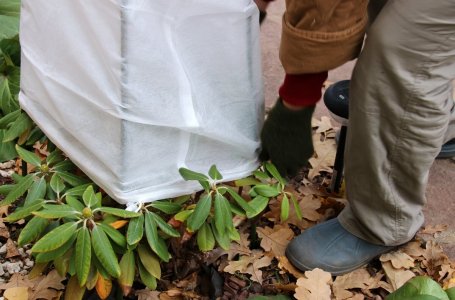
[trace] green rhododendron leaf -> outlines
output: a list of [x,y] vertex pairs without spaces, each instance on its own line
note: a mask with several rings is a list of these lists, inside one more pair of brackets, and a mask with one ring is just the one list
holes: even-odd
[[446,293],[439,284],[430,278],[425,276],[418,276],[411,279],[407,282],[401,287],[397,290],[386,297],[386,300],[450,300]]
[[75,252],[75,256],[76,264],[75,266],[78,279],[81,286],[85,285],[89,274],[91,261],[91,243],[90,234],[88,228],[82,227],[79,231],[77,237]]
[[193,212],[187,221],[188,227],[189,230],[193,232],[197,231],[204,223],[205,221],[209,215],[211,209],[212,203],[212,199],[211,194],[204,194],[199,200]]
[[78,225],[76,222],[68,222],[54,229],[48,233],[39,240],[36,243],[32,248],[32,252],[46,252],[54,250],[62,246],[63,245],[76,234],[76,230]]

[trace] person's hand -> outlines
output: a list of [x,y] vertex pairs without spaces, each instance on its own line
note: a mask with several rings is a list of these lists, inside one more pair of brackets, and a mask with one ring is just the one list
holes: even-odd
[[262,129],[261,136],[262,150],[258,158],[262,161],[270,160],[275,165],[282,176],[295,176],[298,170],[307,164],[309,159],[313,154],[312,132],[311,121],[315,106],[309,106],[296,109],[290,109],[286,107],[281,99],[278,99],[274,107],[271,109]]

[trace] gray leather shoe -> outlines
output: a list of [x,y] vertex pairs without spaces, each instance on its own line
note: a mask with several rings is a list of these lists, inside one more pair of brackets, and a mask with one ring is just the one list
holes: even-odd
[[343,228],[336,218],[317,225],[306,230],[289,244],[286,250],[286,256],[294,266],[303,271],[319,268],[330,273],[335,276],[341,275],[352,271],[366,264],[370,261],[378,256],[391,250],[396,247],[383,246],[372,244],[361,239],[351,234]]

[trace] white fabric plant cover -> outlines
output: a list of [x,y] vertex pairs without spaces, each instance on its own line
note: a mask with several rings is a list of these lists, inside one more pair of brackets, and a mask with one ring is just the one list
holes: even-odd
[[185,182],[178,173],[178,168],[183,167],[205,173],[215,163],[226,181],[246,176],[258,166],[259,131],[263,117],[263,105],[257,9],[251,0],[22,0],[21,25],[22,64],[20,102],[22,107],[56,145],[60,148],[93,180],[119,202],[131,205],[190,193],[202,188],[195,182]]

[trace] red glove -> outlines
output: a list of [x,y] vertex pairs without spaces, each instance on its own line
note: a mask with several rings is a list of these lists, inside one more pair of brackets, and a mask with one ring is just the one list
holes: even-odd
[[311,106],[316,104],[320,99],[322,95],[322,87],[328,76],[328,71],[323,71],[325,72],[310,74],[286,74],[283,85],[280,87],[279,92],[280,97],[284,100],[285,104],[289,104],[294,107],[307,106]]

